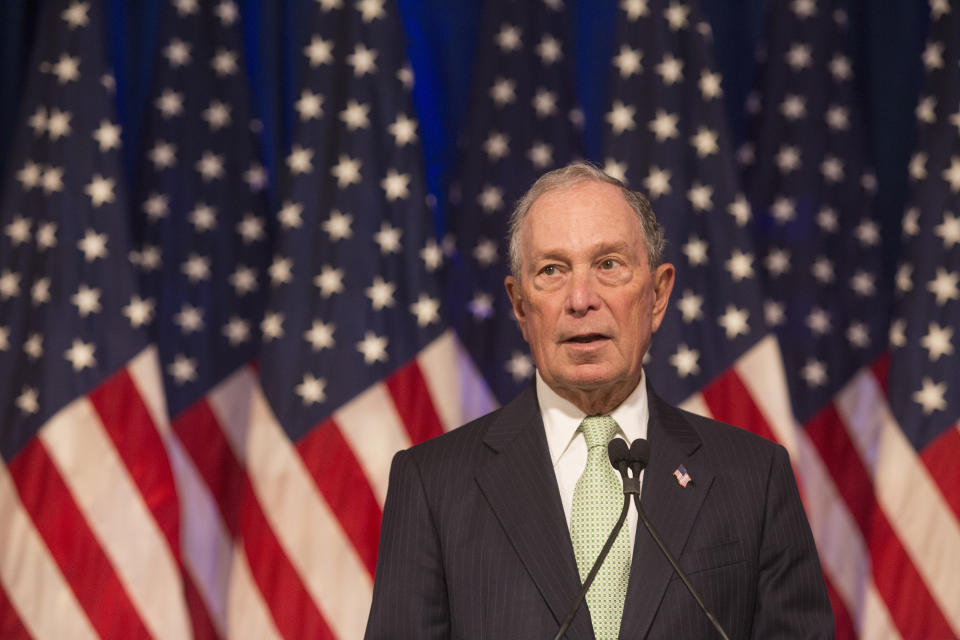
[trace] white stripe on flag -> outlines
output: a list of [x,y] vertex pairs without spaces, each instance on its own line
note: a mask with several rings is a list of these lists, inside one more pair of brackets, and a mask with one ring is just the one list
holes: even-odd
[[261,594],[256,586],[242,546],[238,545],[233,550],[231,580],[228,601],[227,638],[234,640],[281,640],[281,636],[275,625]]
[[5,514],[0,524],[0,584],[21,621],[33,636],[41,640],[67,638],[80,640],[95,639],[97,635],[70,587],[23,507],[13,481],[4,463],[0,459],[0,513]]
[[233,442],[240,447],[238,458],[244,462],[253,489],[273,532],[332,631],[340,638],[361,638],[372,598],[372,579],[333,514],[319,494],[302,460],[273,414],[251,370],[245,368],[227,378],[209,394],[209,404],[227,434],[241,434],[246,431],[246,439]]
[[708,418],[713,418],[712,413],[707,404],[702,394],[698,392],[694,394],[682,402],[679,406],[686,411]]
[[409,435],[394,405],[392,398],[384,384],[377,383],[353,398],[335,413],[333,417],[364,471],[373,493],[382,510],[386,497],[391,461],[396,453],[411,446]]
[[794,419],[782,359],[777,340],[773,335],[767,335],[747,351],[735,364],[734,368],[738,376],[747,389],[754,403],[763,416],[777,441],[786,448],[791,457],[795,456],[797,447],[796,438],[798,427]]
[[447,330],[423,350],[418,356],[418,364],[426,382],[433,403],[442,422],[445,431],[449,431],[475,418],[494,410],[498,404],[476,367],[472,359],[460,343],[453,330]]
[[147,410],[151,417],[154,425],[164,440],[171,434],[170,423],[166,408],[166,403],[157,351],[154,346],[150,346],[139,353],[128,365],[127,369]]
[[960,637],[960,582],[957,578],[957,569],[960,565],[960,526],[936,485],[894,419],[886,402],[886,397],[871,371],[865,368],[842,389],[835,403],[854,444],[874,483],[877,499],[930,591],[954,632]]

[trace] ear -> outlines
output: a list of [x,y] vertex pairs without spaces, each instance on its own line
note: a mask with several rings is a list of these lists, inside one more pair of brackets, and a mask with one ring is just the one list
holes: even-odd
[[504,284],[506,291],[511,303],[514,315],[525,340],[526,340],[526,314],[524,309],[522,292],[520,282],[515,279],[511,274],[505,278]]
[[652,331],[657,331],[663,319],[674,284],[675,278],[675,269],[673,265],[669,263],[663,263],[655,271],[653,275],[653,288],[655,297],[653,306]]

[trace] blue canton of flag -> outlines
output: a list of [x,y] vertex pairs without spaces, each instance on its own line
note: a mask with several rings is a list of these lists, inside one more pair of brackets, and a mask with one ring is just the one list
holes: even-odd
[[533,375],[534,365],[516,324],[503,282],[510,269],[507,247],[507,222],[515,201],[545,172],[571,162],[580,155],[581,111],[574,109],[573,50],[562,0],[511,1],[486,4],[479,40],[472,105],[460,143],[461,163],[452,189],[449,226],[456,239],[456,252],[449,271],[446,291],[449,311],[460,338],[500,403],[512,399]]

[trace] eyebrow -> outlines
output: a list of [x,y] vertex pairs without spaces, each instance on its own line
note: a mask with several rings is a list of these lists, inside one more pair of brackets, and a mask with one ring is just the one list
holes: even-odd
[[[620,241],[618,242],[608,243],[597,246],[592,253],[596,256],[611,253],[629,253],[630,248],[627,242]],[[548,261],[558,261],[563,262],[568,260],[568,256],[564,253],[562,249],[551,249],[533,257],[533,262]]]

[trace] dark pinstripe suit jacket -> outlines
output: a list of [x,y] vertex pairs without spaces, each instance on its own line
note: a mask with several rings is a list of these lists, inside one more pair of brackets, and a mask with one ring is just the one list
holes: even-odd
[[[450,433],[397,454],[391,468],[367,638],[548,639],[553,637],[581,585],[533,385],[510,404]],[[833,620],[820,565],[785,449],[745,431],[684,412],[663,402],[650,389],[648,438],[653,451],[643,480],[642,505],[731,638],[832,638]],[[637,532],[620,638],[715,638],[715,633],[642,525]],[[570,640],[593,638],[588,609],[582,605],[567,635]],[[694,481],[683,489],[671,473],[682,463]]]

